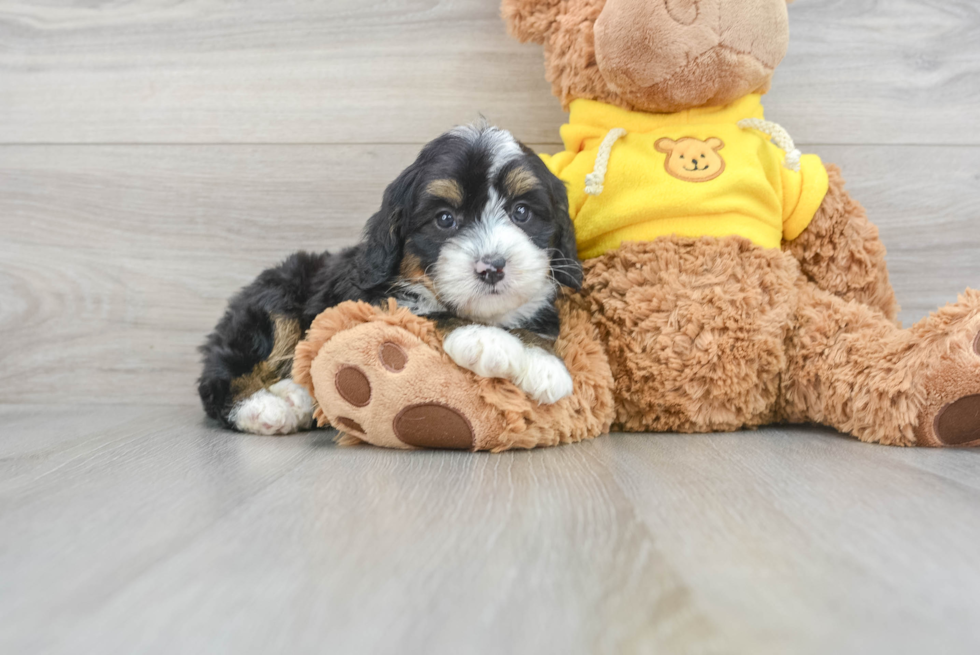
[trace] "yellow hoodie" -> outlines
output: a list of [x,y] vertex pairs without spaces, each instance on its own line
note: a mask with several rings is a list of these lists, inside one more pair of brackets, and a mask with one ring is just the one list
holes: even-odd
[[724,108],[699,108],[672,114],[643,114],[589,100],[576,100],[571,103],[569,123],[560,128],[566,150],[553,156],[542,156],[552,171],[568,185],[570,212],[575,225],[580,258],[591,258],[618,248],[623,241],[649,241],[668,234],[687,237],[739,235],[765,248],[776,248],[802,234],[819,208],[828,190],[827,171],[817,156],[786,152],[772,143],[770,134],[759,130],[782,132],[781,146],[793,149],[791,140],[778,126],[764,123],[761,96],[752,94]]

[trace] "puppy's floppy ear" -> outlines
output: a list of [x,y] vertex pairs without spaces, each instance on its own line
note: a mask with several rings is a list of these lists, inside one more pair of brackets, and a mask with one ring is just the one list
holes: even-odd
[[561,285],[580,291],[583,279],[582,265],[577,255],[577,247],[574,225],[570,217],[567,189],[564,182],[551,172],[547,165],[531,148],[521,142],[520,147],[526,156],[525,160],[536,176],[543,184],[547,193],[551,207],[551,219],[555,229],[549,243],[549,253],[553,278]]
[[567,190],[563,182],[545,169],[547,174],[545,179],[552,206],[552,211],[555,230],[550,247],[550,257],[553,276],[558,283],[577,291],[581,289],[583,278],[583,269],[577,254],[577,246],[574,225],[570,217]]
[[404,222],[414,200],[416,187],[422,167],[418,160],[404,171],[385,189],[381,209],[369,219],[364,229],[362,247],[357,263],[359,282],[358,286],[364,289],[370,289],[385,284],[394,277],[401,261],[404,236]]
[[501,6],[501,12],[510,34],[521,42],[529,42],[544,43],[546,37],[559,15],[562,5],[561,0],[503,0]]

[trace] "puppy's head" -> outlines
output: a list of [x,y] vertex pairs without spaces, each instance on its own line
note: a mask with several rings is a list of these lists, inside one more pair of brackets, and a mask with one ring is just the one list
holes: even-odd
[[382,210],[370,220],[366,232],[368,267],[375,284],[393,280],[396,286],[428,298],[433,307],[450,311],[459,317],[511,328],[554,301],[558,286],[581,287],[582,269],[576,255],[574,228],[569,217],[565,187],[533,152],[515,140],[508,132],[489,126],[461,127],[434,140],[424,148],[417,159],[386,191]]

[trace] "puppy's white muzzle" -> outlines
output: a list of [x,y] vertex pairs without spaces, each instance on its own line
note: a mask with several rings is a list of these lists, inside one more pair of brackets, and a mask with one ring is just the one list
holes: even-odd
[[480,221],[463,229],[443,246],[434,270],[433,281],[438,299],[454,310],[460,317],[503,327],[533,315],[554,298],[554,286],[551,278],[549,257],[546,252],[535,245],[523,230],[514,225],[501,209],[492,213],[486,212]]

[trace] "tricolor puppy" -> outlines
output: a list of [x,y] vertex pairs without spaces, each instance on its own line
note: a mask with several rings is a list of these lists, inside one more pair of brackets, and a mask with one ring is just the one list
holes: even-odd
[[562,361],[550,349],[560,329],[555,302],[560,286],[578,289],[583,279],[564,187],[535,154],[501,129],[483,126],[457,128],[425,146],[414,163],[385,190],[381,210],[368,220],[361,243],[334,254],[295,253],[278,267],[267,270],[230,301],[228,310],[202,348],[204,367],[198,389],[207,414],[238,430],[262,434],[284,434],[311,427],[313,402],[306,390],[289,380],[293,349],[319,312],[349,299],[378,304],[392,296],[417,314],[432,317],[446,333],[444,349],[460,365],[482,376],[508,378],[541,403],[552,403],[572,392],[572,381]]

